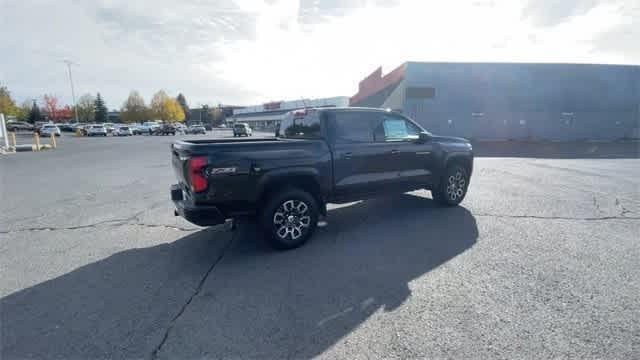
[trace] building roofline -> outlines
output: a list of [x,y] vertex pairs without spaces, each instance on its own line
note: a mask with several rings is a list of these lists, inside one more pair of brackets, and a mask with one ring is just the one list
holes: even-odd
[[469,64],[480,65],[531,65],[550,66],[559,65],[582,66],[604,66],[627,67],[640,67],[640,65],[636,64],[618,64],[596,63],[586,63],[552,62],[519,62],[515,61],[511,62],[485,62],[463,61],[408,61],[403,63],[403,65],[419,64],[432,65],[461,64],[465,65]]

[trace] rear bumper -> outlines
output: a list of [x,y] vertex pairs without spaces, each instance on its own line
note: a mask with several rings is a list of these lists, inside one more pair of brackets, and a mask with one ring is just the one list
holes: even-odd
[[174,215],[183,217],[188,221],[196,225],[203,226],[211,226],[221,224],[225,222],[226,218],[216,206],[209,206],[195,205],[190,201],[184,198],[182,191],[178,185],[175,184],[171,186],[171,198],[176,208]]

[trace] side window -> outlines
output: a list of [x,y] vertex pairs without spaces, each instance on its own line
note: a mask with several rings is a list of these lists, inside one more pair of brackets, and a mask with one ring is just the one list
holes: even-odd
[[406,141],[410,140],[414,140],[418,138],[421,131],[421,129],[414,124],[401,117],[390,115],[382,115],[374,130],[374,138],[376,142]]
[[373,142],[372,130],[373,126],[373,116],[364,112],[350,111],[339,111],[332,114],[333,135],[336,143],[368,143]]

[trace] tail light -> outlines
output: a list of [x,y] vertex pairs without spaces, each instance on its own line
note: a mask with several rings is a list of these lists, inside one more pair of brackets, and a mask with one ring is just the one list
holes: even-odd
[[204,173],[204,170],[208,163],[207,157],[193,157],[188,160],[189,177],[190,181],[190,187],[193,192],[201,192],[207,189],[208,183]]

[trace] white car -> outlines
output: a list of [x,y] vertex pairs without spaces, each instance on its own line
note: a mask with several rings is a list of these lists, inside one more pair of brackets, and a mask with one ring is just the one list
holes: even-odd
[[130,127],[126,126],[119,126],[113,133],[113,135],[120,136],[133,136],[133,131]]
[[156,130],[160,126],[158,123],[154,122],[144,122],[139,128],[142,134],[146,134],[151,135],[155,129]]
[[60,136],[61,132],[59,128],[55,125],[51,124],[46,124],[41,127],[39,131],[41,137],[49,137],[53,134],[56,136]]
[[87,134],[87,136],[102,136],[106,137],[107,136],[107,132],[106,128],[102,125],[91,125],[86,128]]
[[102,125],[104,126],[107,131],[108,134],[114,133],[115,127],[113,123],[103,123]]

